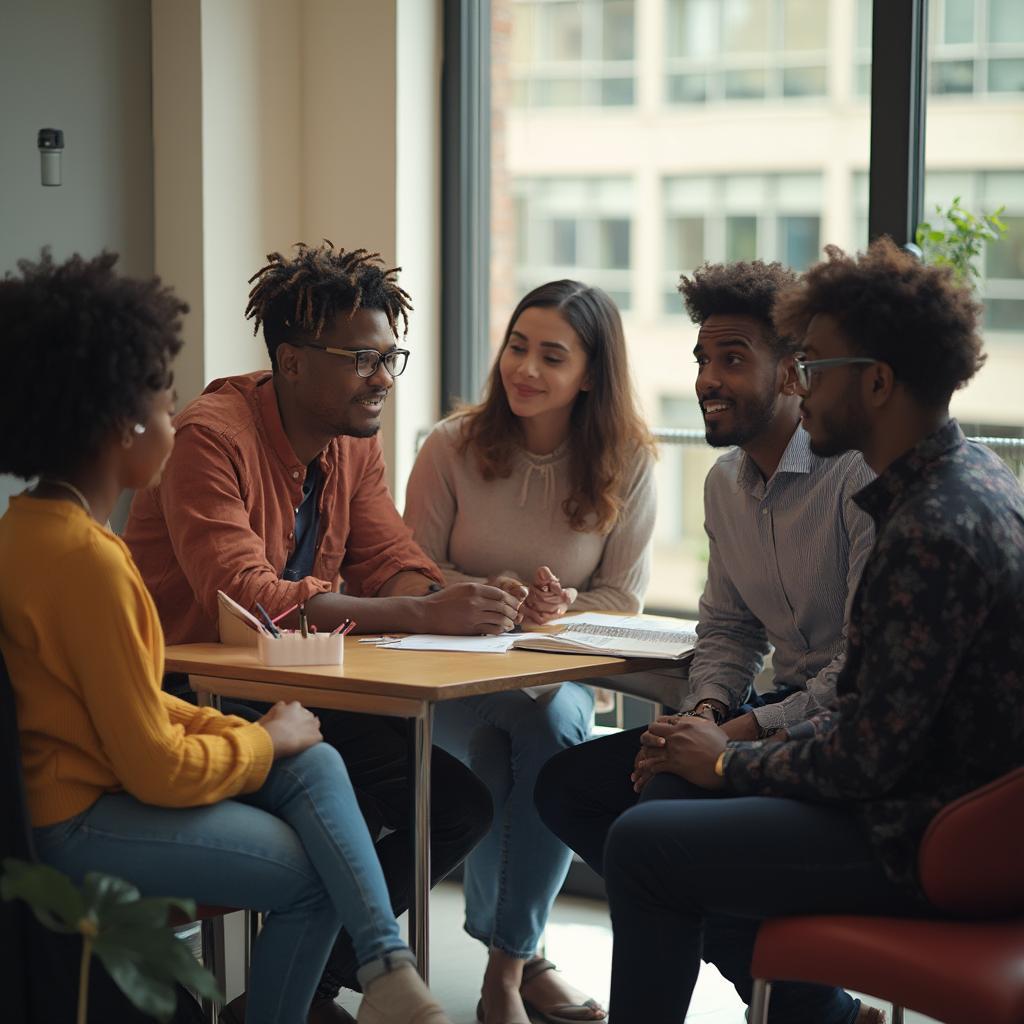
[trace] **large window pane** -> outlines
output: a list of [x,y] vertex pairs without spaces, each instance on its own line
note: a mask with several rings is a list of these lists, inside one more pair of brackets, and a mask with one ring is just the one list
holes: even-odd
[[993,43],[1019,43],[1024,42],[1024,5],[1018,0],[989,0],[990,4],[989,13],[989,23],[988,40]]
[[492,20],[497,27],[511,26],[509,58],[504,75],[511,81],[504,93],[519,107],[631,106],[635,101],[636,0],[497,0],[492,6]]
[[727,53],[762,52],[769,49],[769,7],[768,0],[721,0],[723,11],[722,50]]
[[667,7],[667,52],[670,57],[706,57],[714,55],[718,50],[719,0],[669,0]]
[[[697,335],[678,292],[679,278],[705,263],[741,259],[779,260],[801,270],[820,256],[823,243],[853,244],[847,183],[868,165],[867,99],[851,104],[853,75],[837,73],[838,65],[870,69],[870,34],[858,45],[856,0],[575,0],[579,30],[580,57],[572,60],[571,32],[557,47],[536,38],[549,18],[543,6],[568,0],[491,0],[493,24],[513,36],[498,39],[492,52],[495,101],[505,104],[493,110],[490,337],[495,345],[512,309],[527,289],[559,277],[571,277],[602,287],[622,308],[631,366],[644,412],[652,425],[697,430],[703,422],[694,394],[692,351]],[[699,439],[685,446],[661,445],[659,466],[659,504],[654,575],[647,600],[650,608],[695,610],[708,564],[702,500],[704,476],[719,453]],[[517,106],[500,98],[518,95]]]
[[784,0],[783,39],[784,48],[791,51],[812,50],[825,50],[827,43],[828,5],[817,0]]
[[974,40],[975,5],[973,0],[944,0],[943,41],[950,44],[969,43]]

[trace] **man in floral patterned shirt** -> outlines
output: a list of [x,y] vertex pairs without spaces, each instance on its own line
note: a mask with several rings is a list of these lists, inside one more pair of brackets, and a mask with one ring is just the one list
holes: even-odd
[[801,416],[815,453],[825,455],[856,448],[879,476],[854,498],[874,518],[877,538],[851,609],[847,662],[838,680],[838,707],[767,741],[733,742],[712,723],[695,718],[674,726],[655,722],[645,736],[647,773],[670,770],[707,789],[721,789],[734,799],[643,803],[620,818],[609,835],[604,862],[615,936],[610,1014],[616,1022],[682,1021],[697,977],[704,917],[731,917],[753,944],[759,919],[790,914],[837,912],[916,914],[929,912],[915,875],[917,850],[925,828],[941,807],[1024,763],[1024,491],[1005,465],[984,446],[968,441],[947,410],[952,392],[971,378],[983,362],[975,302],[946,269],[925,267],[884,238],[854,260],[835,248],[776,304],[778,330],[803,338]]

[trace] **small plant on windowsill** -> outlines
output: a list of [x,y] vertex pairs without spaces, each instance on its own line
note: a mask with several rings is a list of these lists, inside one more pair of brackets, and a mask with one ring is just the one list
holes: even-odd
[[951,267],[959,284],[974,288],[980,276],[976,261],[982,253],[985,243],[1002,240],[1008,228],[1000,218],[1006,207],[1002,206],[992,213],[976,215],[965,209],[957,195],[946,210],[937,204],[935,210],[937,217],[934,221],[919,223],[915,236],[916,243],[922,250],[924,262],[934,265]]
[[167,924],[170,913],[177,909],[189,920],[196,914],[194,900],[165,898],[141,898],[138,889],[122,880],[98,873],[87,874],[81,887],[76,887],[65,875],[49,866],[8,858],[3,861],[4,872],[0,879],[0,894],[5,900],[20,899],[27,903],[38,920],[49,929],[58,933],[82,935],[82,946],[76,1024],[87,1024],[89,966],[94,953],[122,992],[139,1011],[162,1022],[171,1021],[178,1003],[174,983],[178,982],[211,999],[219,998],[218,986],[212,975],[196,961],[185,943],[177,939]]

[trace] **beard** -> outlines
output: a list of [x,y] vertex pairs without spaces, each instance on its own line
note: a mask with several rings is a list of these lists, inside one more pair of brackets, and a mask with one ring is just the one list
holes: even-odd
[[731,424],[705,422],[706,442],[713,447],[742,446],[763,432],[771,422],[775,414],[777,393],[772,390],[754,398],[735,402],[731,411]]
[[868,417],[859,396],[847,395],[837,406],[814,413],[813,424],[805,424],[810,440],[809,448],[818,457],[833,457],[852,450],[861,451],[868,432]]

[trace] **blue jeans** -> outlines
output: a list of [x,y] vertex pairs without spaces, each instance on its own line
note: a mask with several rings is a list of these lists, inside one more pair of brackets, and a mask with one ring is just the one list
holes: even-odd
[[536,701],[520,691],[508,691],[439,704],[435,710],[436,743],[466,762],[489,789],[496,813],[489,831],[465,861],[466,931],[481,941],[512,956],[527,959],[535,953],[553,902],[568,871],[572,853],[541,821],[534,806],[533,793],[539,770],[552,755],[586,740],[591,731],[594,703],[593,691],[583,685],[567,681],[553,694]]
[[[610,1017],[618,1024],[683,1022],[702,958],[716,964],[749,1002],[749,965],[759,923],[764,918],[799,914],[836,913],[919,915],[922,909],[912,895],[889,881],[856,816],[844,808],[769,797],[736,797],[724,799],[652,799],[624,812],[610,829],[603,857],[614,935]],[[773,989],[769,1019],[775,1024],[853,1024],[860,1004],[838,988],[789,982]]]
[[[610,835],[619,820],[649,806],[665,809],[663,820],[670,821],[673,808],[680,811],[679,823],[689,821],[689,804],[734,804],[736,799],[715,791],[704,790],[672,774],[658,774],[648,783],[639,797],[633,790],[630,774],[645,726],[590,741],[553,758],[540,774],[535,799],[543,822],[608,881]],[[855,1018],[859,1003],[842,990],[827,986],[782,982],[774,986],[769,1019],[774,1024],[790,1021],[842,1024]],[[703,921],[702,959],[713,964],[734,986],[742,1001],[749,1003],[752,985],[749,969],[754,933],[747,922],[709,914]],[[747,877],[721,879],[719,884],[731,891],[770,890],[776,884],[770,864],[752,861]],[[705,878],[688,875],[680,859],[670,880],[666,872],[665,886],[674,892],[693,888],[703,892],[709,884]],[[673,968],[665,977],[674,981],[676,974]],[[655,1013],[649,1019],[662,1020]]]
[[257,792],[207,806],[178,809],[145,805],[126,793],[105,795],[85,811],[61,823],[34,830],[39,858],[77,880],[94,870],[123,878],[150,896],[189,896],[198,902],[257,909],[268,915],[254,949],[246,1015],[247,1024],[303,1024],[328,955],[342,925],[349,931],[360,965],[360,979],[366,982],[388,968],[392,960],[413,959],[399,934],[381,868],[341,757],[325,742],[294,756],[276,761],[262,787]]

